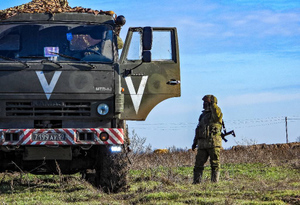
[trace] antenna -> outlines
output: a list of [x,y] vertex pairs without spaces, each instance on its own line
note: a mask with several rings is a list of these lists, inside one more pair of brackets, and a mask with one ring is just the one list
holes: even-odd
[[287,117],[285,117],[285,121],[286,133],[286,143],[288,143],[288,132],[287,121]]

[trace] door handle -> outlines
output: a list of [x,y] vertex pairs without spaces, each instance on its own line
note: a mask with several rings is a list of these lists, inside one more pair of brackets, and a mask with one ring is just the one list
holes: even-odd
[[180,81],[175,79],[171,79],[171,80],[166,83],[166,84],[171,85],[176,85],[182,83]]

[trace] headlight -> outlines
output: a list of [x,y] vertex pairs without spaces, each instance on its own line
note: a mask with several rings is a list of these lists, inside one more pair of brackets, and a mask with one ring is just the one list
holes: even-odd
[[100,104],[99,106],[98,104],[97,111],[100,115],[105,115],[109,112],[109,108],[107,104]]
[[111,149],[112,152],[121,152],[122,148],[121,146],[112,146]]

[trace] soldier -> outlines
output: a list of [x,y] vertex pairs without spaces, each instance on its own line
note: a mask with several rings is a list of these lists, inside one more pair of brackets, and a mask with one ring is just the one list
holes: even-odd
[[202,98],[203,102],[203,109],[202,113],[199,118],[199,122],[197,126],[195,136],[192,147],[192,150],[196,150],[195,149],[198,144],[198,149],[196,157],[195,165],[194,170],[194,177],[193,184],[197,184],[201,182],[201,180],[204,168],[204,165],[210,156],[211,172],[211,182],[218,182],[219,178],[220,160],[220,151],[222,144],[221,132],[222,126],[222,119],[223,115],[220,108],[217,105],[217,98],[212,95],[206,95]]

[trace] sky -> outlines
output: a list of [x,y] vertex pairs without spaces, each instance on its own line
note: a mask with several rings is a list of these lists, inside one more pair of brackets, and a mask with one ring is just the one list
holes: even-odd
[[[100,10],[112,10],[118,15],[125,15],[126,23],[121,32],[121,37],[125,39],[128,28],[140,26],[167,27],[177,27],[179,39],[181,71],[181,97],[168,99],[155,107],[150,113],[145,121],[128,122],[130,135],[133,130],[139,137],[147,139],[145,144],[150,144],[153,149],[174,147],[181,148],[190,148],[194,137],[194,131],[197,125],[199,116],[202,111],[202,97],[207,94],[214,94],[218,99],[218,104],[222,110],[227,131],[234,129],[237,137],[228,136],[228,142],[222,144],[225,149],[236,145],[255,144],[265,143],[269,144],[286,142],[286,130],[285,117],[287,117],[288,141],[295,142],[300,136],[300,75],[300,0],[294,0],[190,0],[153,0],[149,1],[139,0],[121,0],[107,1],[91,0],[87,1],[69,0],[69,5],[73,7],[78,6]],[[29,2],[29,0],[0,1],[0,10]]]

